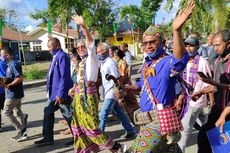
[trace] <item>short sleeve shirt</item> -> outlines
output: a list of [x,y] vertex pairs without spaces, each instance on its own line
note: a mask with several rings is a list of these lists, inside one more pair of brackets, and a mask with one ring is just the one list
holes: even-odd
[[[172,103],[176,96],[175,91],[175,87],[178,77],[179,72],[183,71],[187,64],[189,57],[187,53],[181,58],[179,60],[172,56],[166,56],[161,59],[154,67],[156,74],[155,76],[149,76],[147,79],[153,94],[158,101],[160,103],[164,105],[164,106],[168,106],[171,102]],[[147,92],[146,89],[143,89],[144,83],[143,69],[142,71],[141,78],[139,82],[135,84],[141,89],[142,89],[140,100],[140,108],[142,112],[151,111],[149,110],[155,109],[155,108],[152,101],[150,100]],[[150,66],[154,60],[153,60],[149,62],[145,61]],[[178,74],[175,73],[174,77],[173,75],[172,77],[172,72],[177,72]]]
[[[17,62],[13,60],[11,61],[6,65],[8,66],[6,71],[6,75],[7,81],[8,84],[14,81],[17,77],[22,76],[23,76],[22,72],[22,68],[20,64]],[[21,83],[18,84],[13,86],[10,86],[10,88],[5,90],[6,98],[9,99],[16,99],[24,97],[23,84]]]

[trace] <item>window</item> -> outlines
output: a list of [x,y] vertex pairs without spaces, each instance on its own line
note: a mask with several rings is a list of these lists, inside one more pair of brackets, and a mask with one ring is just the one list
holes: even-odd
[[123,37],[117,37],[117,41],[123,41]]
[[74,46],[74,39],[69,38],[67,43],[67,38],[65,38],[65,48],[73,48]]
[[41,46],[33,46],[33,51],[41,51],[42,50]]
[[33,45],[39,44],[38,45],[42,43],[39,41],[36,42],[33,42]]

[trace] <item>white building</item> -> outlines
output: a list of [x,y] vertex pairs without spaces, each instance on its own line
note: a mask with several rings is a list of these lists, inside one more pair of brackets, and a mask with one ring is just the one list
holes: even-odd
[[[37,51],[48,50],[47,43],[49,38],[48,37],[48,32],[47,28],[44,28],[38,27],[32,31],[26,34],[29,36],[35,39],[41,40],[41,42],[32,42],[30,43],[30,47],[31,51]],[[68,48],[74,47],[74,45],[76,38],[78,34],[78,31],[74,29],[68,29],[68,44],[67,41],[67,36],[66,31],[62,30],[61,32],[60,28],[58,28],[54,27],[53,29],[52,27],[52,37],[55,37],[59,39],[61,44],[62,49],[65,51],[67,51],[67,47]]]

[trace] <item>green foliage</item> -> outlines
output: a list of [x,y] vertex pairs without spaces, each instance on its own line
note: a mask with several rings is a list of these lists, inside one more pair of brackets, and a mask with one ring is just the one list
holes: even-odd
[[3,25],[7,26],[15,30],[17,30],[17,26],[16,25],[13,21],[16,19],[14,18],[18,16],[17,15],[15,11],[15,10],[3,8],[0,8],[0,17],[2,17],[3,23]]
[[[194,32],[199,32],[200,34],[207,35],[208,33],[217,31],[219,29],[229,29],[230,27],[230,22],[229,18],[230,16],[230,12],[228,4],[229,2],[226,0],[196,0],[196,7],[193,13],[192,14],[191,19],[187,22],[186,23],[184,32],[185,31],[190,31],[189,26],[192,27],[191,31]],[[173,3],[176,0],[167,0],[166,4],[165,9],[169,11],[172,7]],[[183,10],[186,6],[187,8],[188,1],[189,0],[181,0],[180,5],[180,6]]]
[[164,0],[153,0],[155,1],[149,0],[142,0],[141,6],[139,7],[135,5],[130,5],[121,7],[120,11],[119,11],[121,18],[122,21],[126,15],[127,16],[128,16],[131,21],[136,25],[134,28],[135,29],[139,27],[140,28],[141,28],[143,32],[150,24],[153,24],[156,12],[157,12],[160,7],[160,3]]
[[83,14],[84,20],[85,18],[86,23],[92,31],[98,31],[99,33],[99,37],[100,39],[104,39],[107,36],[111,35],[113,32],[113,23],[115,20],[115,16],[116,16],[115,12],[112,11],[112,7],[114,3],[112,1],[104,0],[91,0],[91,4],[87,7],[89,7],[88,9],[84,9]]
[[84,18],[87,25],[91,30],[100,32],[99,33],[99,37],[102,39],[106,37],[108,35],[112,33],[112,24],[115,18],[114,12],[112,10],[113,2],[109,0],[86,0],[82,1],[78,0],[48,0],[48,13],[50,17],[58,19],[62,25],[63,28],[64,26],[66,31],[67,31],[68,25],[71,20],[71,16],[74,14],[82,15]]
[[39,70],[37,66],[33,66],[29,69],[24,71],[24,77],[29,80],[41,79],[44,78],[47,72]]
[[41,20],[43,21],[37,26],[40,27],[47,27],[47,24],[49,18],[52,24],[56,24],[57,23],[57,19],[50,16],[48,12],[48,10],[40,10],[36,9],[35,12],[31,13],[30,12],[30,17],[36,20],[42,19]]

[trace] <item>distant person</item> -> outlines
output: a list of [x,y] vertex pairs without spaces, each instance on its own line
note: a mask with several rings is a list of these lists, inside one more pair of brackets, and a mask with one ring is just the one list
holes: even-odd
[[128,49],[128,44],[126,43],[122,43],[120,46],[120,51],[121,49],[124,53],[125,51],[125,55],[123,59],[125,60],[128,65],[128,77],[131,78],[131,74],[132,62],[132,57],[130,51]]
[[71,60],[74,55],[77,54],[77,49],[75,48],[71,48],[68,50],[68,54],[70,58],[70,71],[72,76],[73,71],[75,68],[74,64],[73,66],[73,61]]
[[[77,52],[76,48],[72,48],[68,50],[68,52],[70,59],[70,66],[71,74],[71,78],[73,82],[73,84],[75,84],[77,80],[77,71],[79,64],[81,60],[81,59]],[[66,130],[61,132],[62,134],[66,135],[71,134],[71,129],[68,127]],[[58,122],[66,125],[68,125],[67,121],[64,119],[62,120],[61,120]]]
[[[198,32],[194,32],[190,34],[191,37],[196,38],[199,40],[200,38],[200,34]],[[186,38],[187,38],[187,37],[186,36]]]
[[214,65],[216,58],[217,60],[218,54],[215,52],[213,44],[213,39],[215,35],[214,33],[210,33],[212,34],[208,34],[210,35],[208,36],[206,44],[202,45],[205,47],[206,47],[208,56],[208,60],[211,66],[211,70],[213,70]]
[[[2,120],[1,115],[1,109],[2,111],[4,107],[5,95],[5,89],[2,87],[0,87],[0,132],[2,132],[2,127],[1,125],[2,123],[1,118]],[[4,57],[0,57],[0,78],[6,77],[6,72],[7,66],[5,62]]]
[[[6,76],[7,80],[5,83],[1,84],[5,89],[5,100],[3,114],[11,123],[16,129],[19,133],[14,137],[11,139],[18,142],[27,139],[27,129],[26,125],[28,116],[28,114],[23,113],[21,109],[21,101],[24,96],[23,83],[23,77],[22,68],[20,64],[14,60],[13,61],[14,55],[14,51],[10,48],[6,47],[1,49],[1,55],[7,64]],[[17,119],[14,115],[13,112],[14,110],[17,117]]]
[[72,86],[73,85],[70,74],[70,60],[68,55],[61,49],[61,45],[59,40],[56,38],[51,38],[48,42],[48,46],[49,52],[53,55],[53,59],[50,65],[47,76],[47,90],[48,100],[44,109],[43,128],[43,137],[40,141],[35,141],[34,143],[39,146],[48,145],[52,145],[54,141],[54,137],[53,130],[55,117],[54,116],[54,112],[60,109],[62,114],[64,118],[67,122],[69,127],[71,126],[71,117],[72,115],[70,111],[71,103],[71,97],[68,96],[68,91]]

